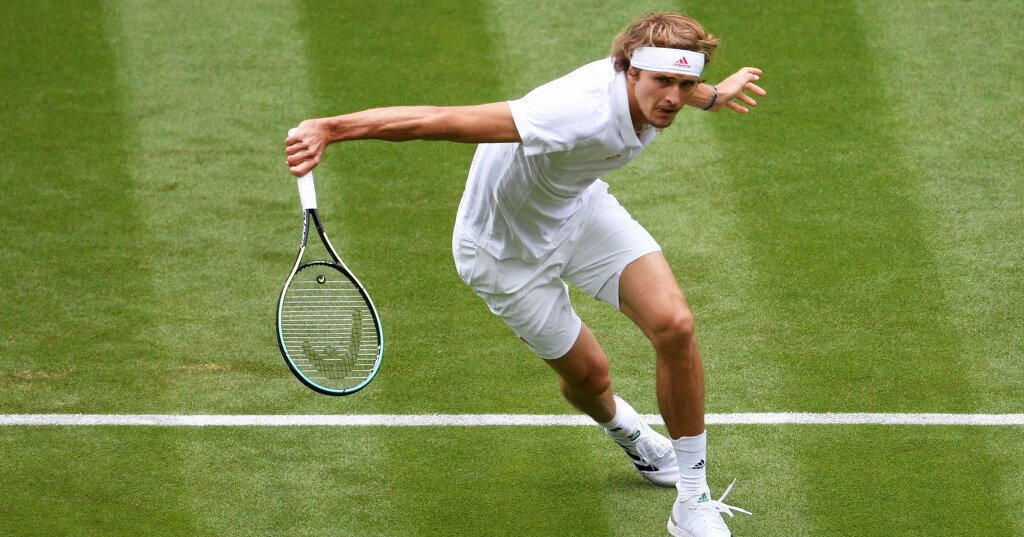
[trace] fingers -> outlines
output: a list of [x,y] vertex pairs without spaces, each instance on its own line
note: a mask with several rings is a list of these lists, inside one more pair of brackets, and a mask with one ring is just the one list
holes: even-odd
[[723,107],[728,108],[738,113],[748,113],[750,109],[746,106],[753,107],[757,106],[757,101],[752,97],[741,91],[739,93],[724,101]]
[[290,137],[286,149],[287,156],[286,161],[289,166],[295,166],[312,156],[307,145],[300,140],[293,141]]
[[296,177],[300,177],[308,173],[315,167],[319,164],[320,158],[316,158],[311,160],[305,161],[295,166],[289,166],[289,172]]
[[749,109],[739,104],[734,101],[729,101],[724,106],[738,113],[748,113]]
[[298,153],[298,152],[306,150],[308,148],[297,139],[294,142],[292,138],[289,138],[286,142],[286,154],[290,156]]
[[744,67],[726,79],[719,86],[719,97],[725,97],[723,106],[739,113],[748,113],[752,107],[757,106],[757,101],[752,95],[760,97],[766,96],[768,92],[754,82],[759,80],[763,72],[760,68],[752,67]]
[[287,159],[290,173],[296,176],[301,176],[306,174],[319,164],[321,159],[319,155],[314,155],[312,156],[300,158],[296,156],[292,156]]
[[289,172],[296,176],[301,176],[307,173],[319,164],[322,152],[317,150],[314,144],[316,142],[305,133],[296,129],[294,133],[290,134],[285,140],[286,146],[286,162],[289,167]]
[[[748,105],[752,107],[757,105],[757,101],[749,95],[742,92],[737,95],[736,99],[737,99]],[[743,88],[748,91],[753,91],[751,88]]]

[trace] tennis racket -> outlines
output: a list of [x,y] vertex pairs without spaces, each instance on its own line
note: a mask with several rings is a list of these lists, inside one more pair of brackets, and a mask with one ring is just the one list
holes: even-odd
[[[383,351],[383,338],[378,313],[366,290],[341,259],[327,237],[319,217],[313,176],[311,172],[297,179],[304,218],[301,242],[295,263],[282,289],[277,308],[277,328],[280,350],[290,370],[303,384],[322,394],[338,396],[352,394],[366,386],[375,376],[379,368]],[[304,259],[311,220],[330,259]]]

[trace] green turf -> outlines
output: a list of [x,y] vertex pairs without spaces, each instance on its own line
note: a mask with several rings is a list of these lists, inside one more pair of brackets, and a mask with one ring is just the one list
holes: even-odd
[[[608,51],[612,36],[643,9],[680,9],[696,15],[724,44],[706,74],[713,81],[748,63],[764,68],[768,96],[750,116],[689,110],[633,165],[609,177],[613,192],[662,243],[694,310],[707,367],[709,411],[1024,412],[1024,224],[1018,60],[1024,11],[1016,2],[828,2],[596,5],[586,2],[221,2],[14,2],[0,19],[0,186],[0,260],[0,413],[567,413],[553,376],[459,281],[450,258],[450,232],[473,146],[455,144],[359,142],[331,148],[317,174],[322,214],[331,237],[371,292],[382,313],[388,351],[379,378],[357,396],[341,399],[318,396],[291,378],[276,349],[273,306],[298,244],[301,217],[295,187],[284,166],[283,137],[302,118],[394,104],[460,104],[509,99]],[[618,451],[593,428],[233,429],[0,427],[0,535],[396,535],[661,535],[672,492],[644,486]],[[757,514],[731,521],[737,535],[1024,535],[1021,428],[714,426],[711,432],[711,481],[717,493],[739,476],[732,500]],[[644,413],[655,413],[650,345],[621,315],[576,293],[580,313],[607,348],[617,388]]]
[[[321,535],[325,534],[392,535],[661,535],[673,492],[643,482],[595,428],[458,428],[449,430],[364,428],[351,432],[313,428],[96,428],[82,429],[44,427],[28,429],[0,428],[0,447],[6,455],[2,472],[6,483],[17,483],[0,502],[5,531],[12,535]],[[743,476],[728,498],[755,513],[730,520],[736,535],[840,536],[933,535],[941,530],[950,535],[1017,535],[1022,497],[1005,494],[991,484],[1002,479],[999,469],[1019,464],[1018,431],[1003,428],[917,427],[745,426],[713,429],[718,474],[711,483],[720,492],[735,474]],[[966,457],[948,447],[953,442],[966,451],[990,451],[992,459]],[[965,504],[985,506],[985,516],[971,516]],[[516,448],[494,451],[496,435]],[[785,447],[750,449],[752,444]],[[793,470],[807,466],[813,475]]]
[[[724,186],[751,266],[743,303],[757,303],[764,315],[750,328],[769,342],[774,363],[786,378],[801,378],[802,382],[746,389],[771,388],[777,400],[767,404],[818,410],[858,407],[866,410],[923,409],[975,410],[963,371],[967,370],[955,333],[943,327],[947,314],[944,290],[937,279],[938,265],[926,243],[927,226],[920,220],[923,212],[912,197],[918,178],[899,161],[902,140],[894,132],[898,119],[891,114],[886,81],[877,70],[885,58],[868,48],[870,28],[858,14],[855,2],[834,2],[791,15],[789,37],[768,42],[768,36],[749,32],[734,47],[759,48],[771,79],[783,75],[775,89],[778,100],[767,99],[764,111],[745,123],[732,118],[714,124],[718,139],[739,141],[747,157],[728,168]],[[738,20],[725,27],[739,33]]]

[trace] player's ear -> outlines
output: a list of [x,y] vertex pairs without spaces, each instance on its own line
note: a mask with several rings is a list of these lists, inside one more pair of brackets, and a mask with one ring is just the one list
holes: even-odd
[[627,68],[627,77],[632,80],[638,80],[640,75],[640,70],[631,66]]

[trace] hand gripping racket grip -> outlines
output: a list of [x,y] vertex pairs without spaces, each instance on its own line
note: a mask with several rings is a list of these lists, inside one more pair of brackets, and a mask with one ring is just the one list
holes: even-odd
[[[297,178],[297,183],[303,210],[317,209],[317,203],[315,187],[312,170],[304,175]],[[293,128],[288,131],[288,135],[292,136],[296,129]]]

